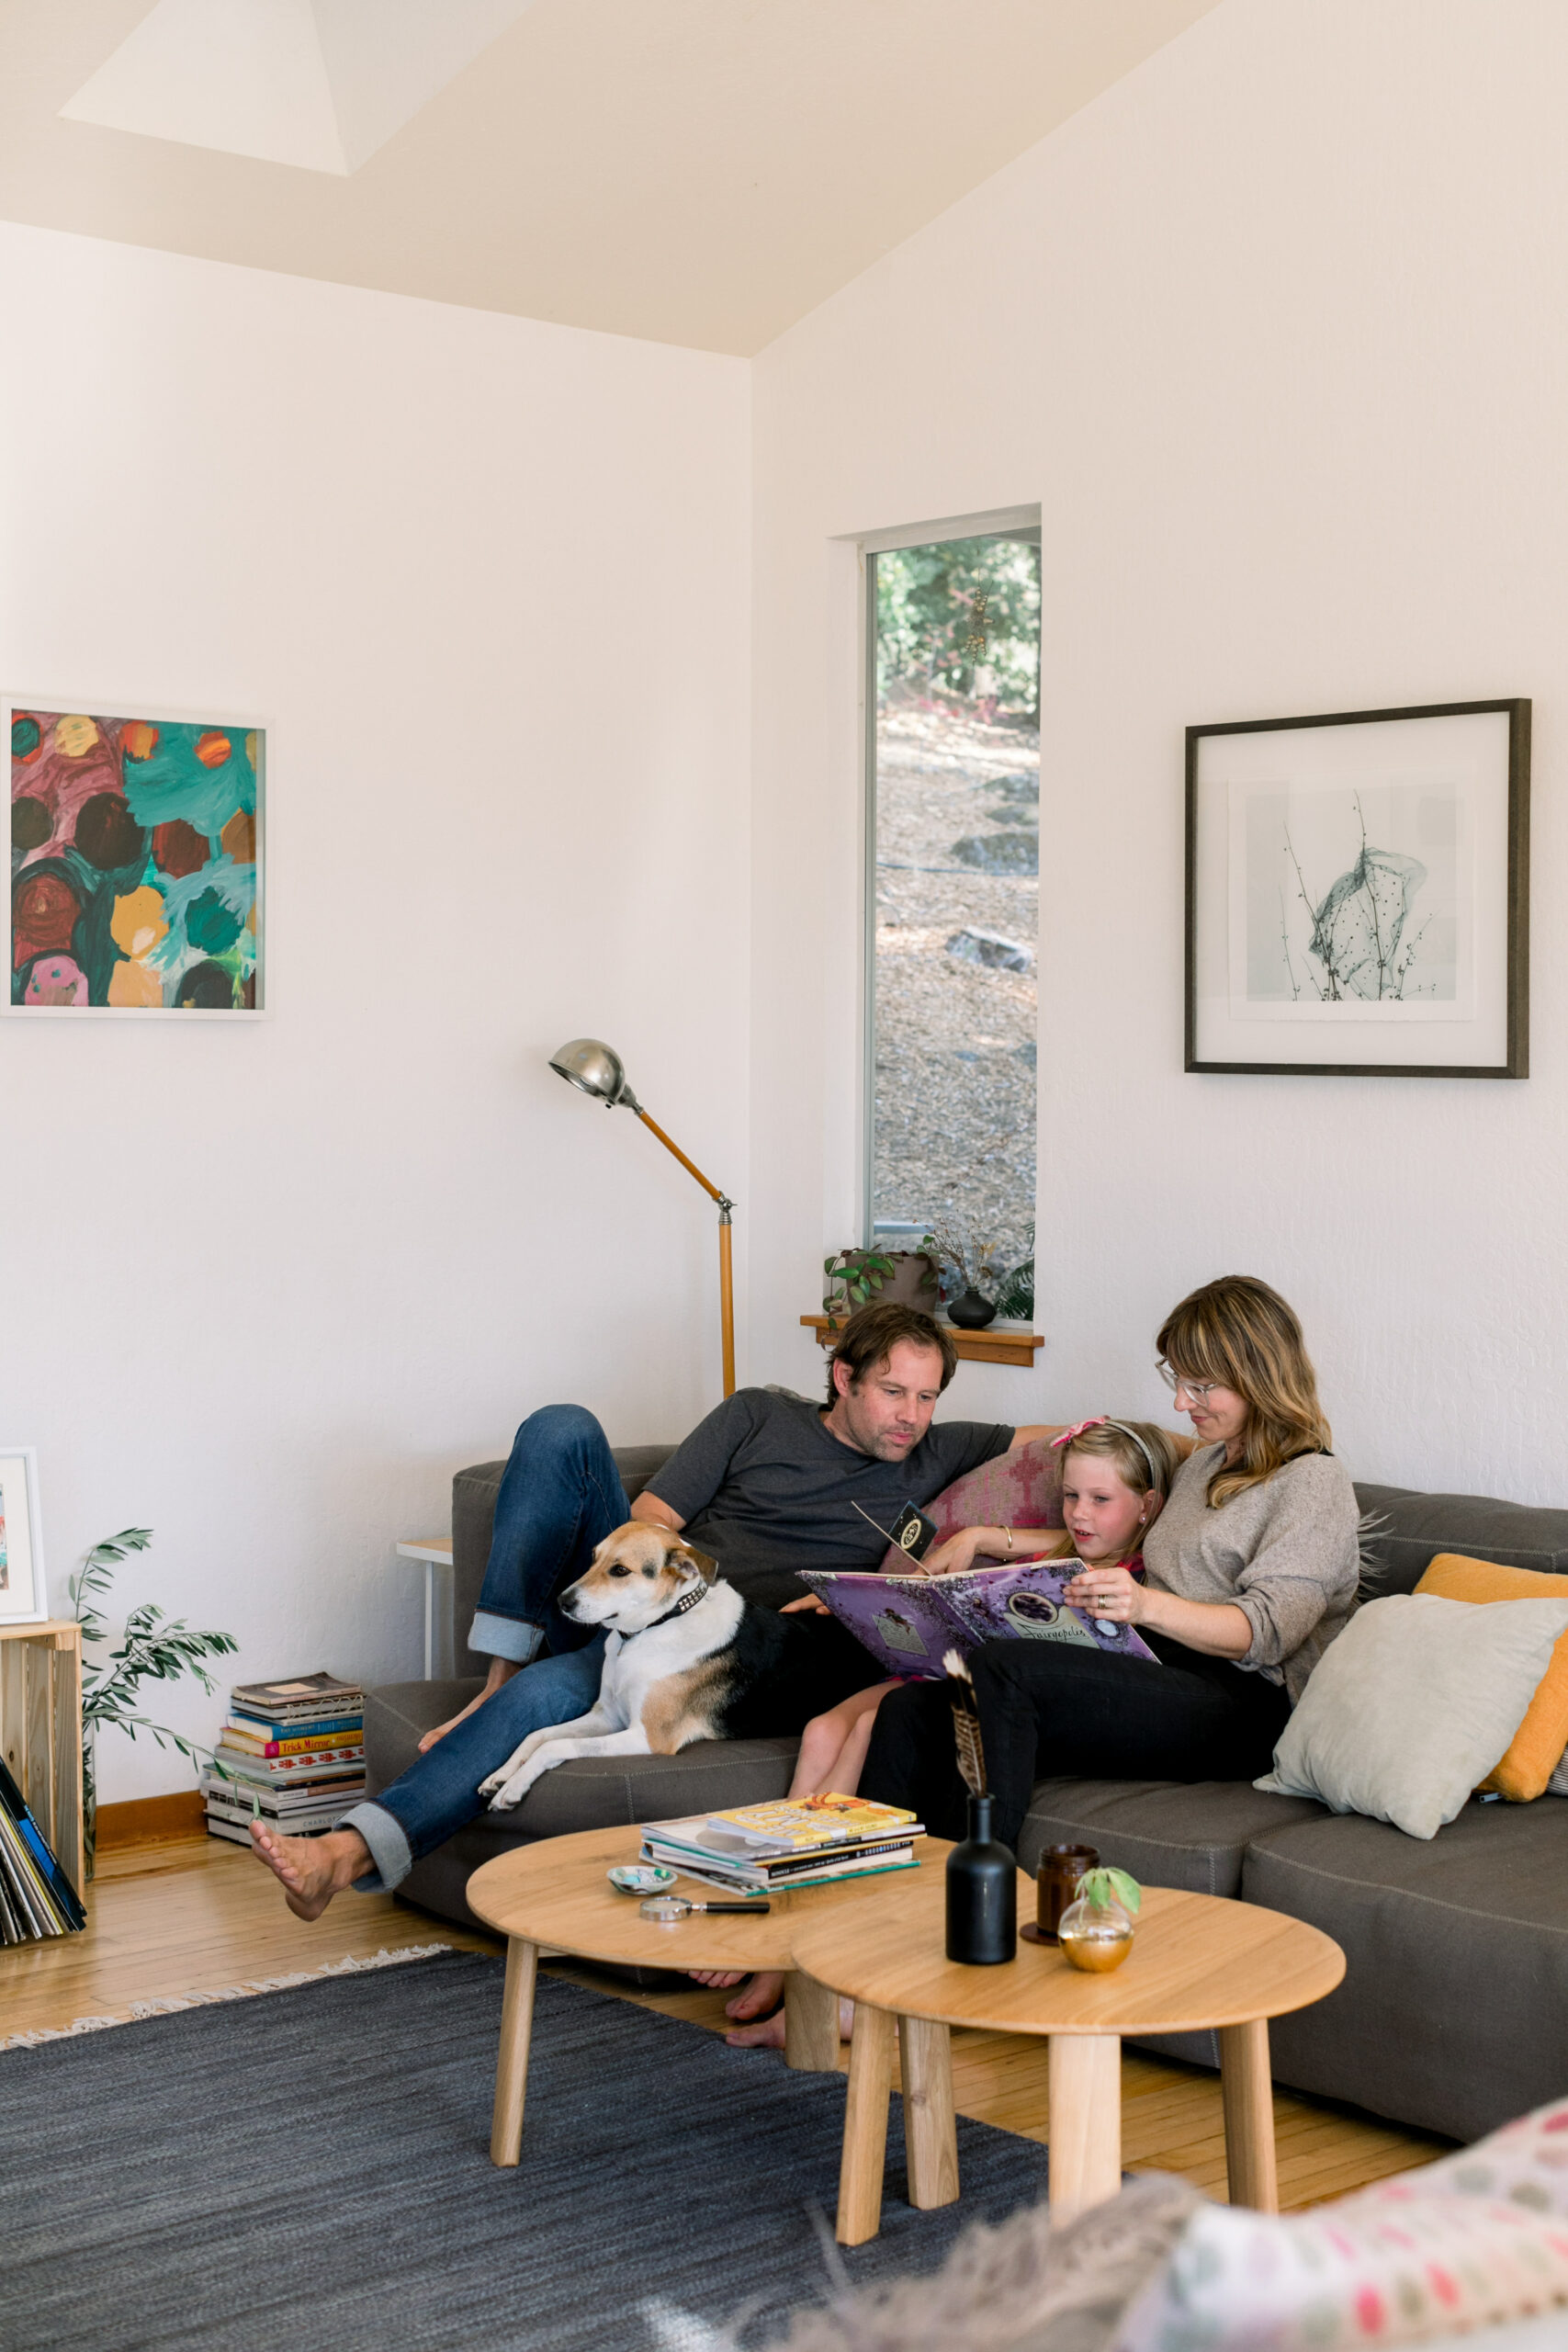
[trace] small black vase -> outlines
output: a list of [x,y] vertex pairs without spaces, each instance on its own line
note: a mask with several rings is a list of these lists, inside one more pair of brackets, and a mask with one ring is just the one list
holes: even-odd
[[947,1309],[948,1318],[953,1325],[965,1329],[977,1329],[987,1327],[995,1317],[998,1310],[995,1303],[985,1299],[974,1287],[968,1287],[958,1298],[950,1303]]
[[993,1798],[988,1793],[968,1798],[968,1837],[953,1849],[946,1864],[946,1956],[951,1962],[976,1965],[1000,1964],[1015,1957],[1017,1936],[1017,1868],[1013,1851],[992,1836]]

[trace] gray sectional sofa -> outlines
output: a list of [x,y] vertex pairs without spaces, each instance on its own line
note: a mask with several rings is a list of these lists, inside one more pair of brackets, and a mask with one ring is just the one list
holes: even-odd
[[[1047,1842],[1088,1842],[1143,1881],[1259,1903],[1319,1926],[1346,1950],[1345,1984],[1326,2000],[1272,2027],[1273,2070],[1280,2084],[1353,2103],[1393,2120],[1469,2140],[1568,2088],[1568,1801],[1546,1796],[1529,1805],[1473,1803],[1429,1844],[1359,1816],[1336,1817],[1314,1802],[1262,1793],[1243,1783],[1183,1784],[1059,1779],[1038,1783],[1021,1844],[1020,1861],[1032,1870]],[[471,1871],[506,1847],[552,1835],[761,1800],[785,1792],[796,1743],[790,1739],[697,1745],[673,1758],[580,1759],[546,1775],[514,1814],[483,1815],[417,1867],[402,1890],[412,1900],[452,1919],[469,1920],[463,1892]],[[1451,1551],[1545,1573],[1568,1573],[1568,1512],[1478,1498],[1359,1486],[1361,1506],[1380,1522],[1371,1541],[1381,1590],[1409,1591],[1434,1554]],[[419,1736],[472,1697],[487,1661],[460,1649],[461,1679],[389,1686],[367,1695],[367,1747],[370,1789],[384,1787],[413,1760]],[[456,1623],[460,1645],[478,1598],[502,1462],[464,1470],[454,1481]],[[629,1496],[639,1492],[671,1450],[660,1445],[616,1452]],[[1153,2042],[1172,2054],[1215,2063],[1211,2036]]]

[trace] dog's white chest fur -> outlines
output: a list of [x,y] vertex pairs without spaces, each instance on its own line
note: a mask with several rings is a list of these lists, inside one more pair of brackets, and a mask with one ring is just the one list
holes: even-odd
[[613,1717],[616,1729],[640,1722],[645,1702],[655,1686],[695,1665],[732,1643],[745,1605],[734,1589],[725,1584],[711,1585],[690,1611],[634,1635],[610,1633],[603,1664],[599,1707]]

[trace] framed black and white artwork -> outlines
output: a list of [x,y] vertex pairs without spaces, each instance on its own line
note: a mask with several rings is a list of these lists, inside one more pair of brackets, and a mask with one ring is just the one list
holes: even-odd
[[1190,727],[1187,729],[1186,1069],[1189,1072],[1511,1078],[1528,1077],[1528,922],[1529,701],[1514,699]]

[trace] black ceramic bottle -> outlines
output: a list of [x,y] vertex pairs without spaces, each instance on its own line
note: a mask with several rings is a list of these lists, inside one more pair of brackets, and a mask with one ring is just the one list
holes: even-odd
[[946,1957],[952,1962],[978,1965],[1000,1964],[1015,1957],[1017,1936],[1017,1871],[1013,1851],[992,1836],[992,1796],[988,1793],[968,1797],[968,1837],[952,1850],[946,1865]]

